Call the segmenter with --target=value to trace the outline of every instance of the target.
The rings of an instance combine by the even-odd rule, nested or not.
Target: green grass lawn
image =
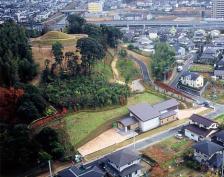
[[[128,99],[128,105],[121,107],[112,109],[111,110],[101,111],[96,111],[75,113],[66,117],[65,118],[65,128],[67,132],[70,137],[71,144],[75,146],[76,147],[80,144],[82,144],[82,141],[89,136],[98,128],[103,124],[111,120],[115,120],[115,119],[125,115],[129,113],[127,108],[129,104],[130,105],[135,104],[141,102],[147,102],[151,104],[154,104],[160,102],[164,100],[164,98],[155,95],[151,93],[146,92],[146,93],[136,95]]]
[[[224,114],[221,115],[214,119],[216,120],[216,121],[220,123],[224,123]]]
[[[213,68],[214,70],[213,66],[209,65],[197,64],[195,64],[190,67],[189,71],[194,72],[213,72]]]
[[[95,64],[94,69],[95,72],[100,73],[109,81],[111,81],[113,79],[113,75],[111,67],[112,56],[108,53],[107,52],[106,57],[103,61],[99,61],[99,62]]]
[[[129,78],[130,82],[131,81],[140,77],[141,76],[140,71],[141,70],[137,67],[135,62],[131,60],[121,59],[119,59],[117,63],[117,68],[121,77],[123,77],[120,79],[125,80],[125,78]]]

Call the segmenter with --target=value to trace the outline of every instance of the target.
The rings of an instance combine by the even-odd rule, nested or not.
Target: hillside
[[[75,42],[79,39],[85,37],[87,37],[87,35],[83,34],[76,34],[72,35],[57,31],[50,31],[48,32],[42,36],[39,36],[41,37],[31,39],[32,46],[46,46],[51,45],[57,41],[58,41],[64,45],[65,46],[70,45],[74,45]]]

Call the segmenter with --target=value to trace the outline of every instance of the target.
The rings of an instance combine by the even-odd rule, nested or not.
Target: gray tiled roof
[[[223,149],[223,147],[219,145],[209,141],[205,140],[200,142],[199,142],[194,145],[193,144],[193,148],[200,152],[209,156],[210,156],[215,153],[219,151],[222,151]]]
[[[214,134],[215,137],[219,137],[218,138],[223,140],[224,142],[224,130],[222,130]]]
[[[207,127],[211,126],[214,122],[215,123],[217,122],[213,121],[212,120],[202,116],[195,114],[193,114],[189,119],[193,121],[194,122],[196,122],[203,125]]]
[[[194,72],[185,71],[182,75],[182,77],[190,76],[191,81],[192,80],[196,80],[200,75]]]
[[[142,103],[135,105],[133,105],[128,108],[130,112],[134,114],[138,118],[143,121],[147,121],[151,119],[153,119],[160,116],[161,115],[160,112],[164,110],[166,110],[175,106],[178,106],[179,104],[179,102],[175,99],[170,99],[163,102],[161,102],[152,106],[150,104],[146,103]]]
[[[186,128],[184,129],[186,129],[194,133],[203,137],[205,137],[213,130],[208,130],[204,128],[199,128],[198,126],[194,125],[188,125],[184,127]]]
[[[120,174],[121,177],[124,177],[136,171],[141,169],[142,167],[140,165],[136,164],[133,165],[123,170]]]
[[[218,69],[214,70],[214,75],[217,76],[224,76],[224,67],[223,70],[216,70]]]
[[[120,150],[116,152],[115,152],[107,157],[108,158],[110,162],[114,163],[117,167],[121,167],[129,163],[139,159],[140,158],[138,154],[134,151],[133,151],[130,149],[123,149],[121,150]]]
[[[222,164],[223,163],[224,163],[222,160],[223,160],[223,155],[221,154],[215,154],[215,156],[214,154],[210,160],[209,158],[209,162],[208,160],[210,166],[217,168],[221,168]]]
[[[131,117],[126,117],[119,120],[119,122],[125,126],[133,125],[134,124],[138,122],[135,118]]]
[[[157,110],[161,111],[171,108],[175,106],[178,106],[179,104],[179,103],[176,99],[172,98],[172,99],[167,100],[154,105],[153,104],[153,108],[157,109]]]
[[[104,177],[105,173],[100,169],[97,166],[91,167],[87,169],[81,169],[75,166],[68,168],[59,172],[58,175],[60,177]]]
[[[169,111],[165,113],[160,116],[160,119],[164,119],[171,116],[176,115],[178,113],[175,111]]]
[[[152,106],[147,103],[139,103],[141,104],[133,105],[128,108],[130,112],[131,112],[138,118],[142,121],[145,121],[156,118],[156,117],[160,116],[160,114],[158,110],[153,108]]]

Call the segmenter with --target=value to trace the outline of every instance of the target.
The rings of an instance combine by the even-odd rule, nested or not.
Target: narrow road
[[[148,147],[151,146],[156,143],[166,139],[175,135],[175,134],[185,125],[189,123],[184,123],[170,129],[157,134],[147,138],[143,140],[141,140],[135,143],[135,148],[138,150],[140,150]],[[213,119],[220,115],[224,113],[224,105],[220,105],[218,109],[212,112],[205,115],[204,116],[209,118],[212,119]],[[127,147],[133,147],[133,142],[132,144]]]
[[[138,59],[131,55],[128,55],[128,58],[131,60],[135,61],[139,66],[141,70],[142,77],[144,82],[147,83],[152,84],[153,82],[152,78],[151,78],[146,64],[142,61]]]
[[[183,70],[180,72],[178,74],[172,82],[171,80],[170,86],[174,88],[176,88],[176,86],[182,74],[188,70],[194,57],[194,56],[192,53],[190,56],[185,62],[183,66]]]

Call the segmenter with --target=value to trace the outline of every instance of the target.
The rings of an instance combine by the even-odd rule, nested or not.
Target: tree
[[[79,49],[82,56],[81,61],[82,59],[82,66],[84,66],[85,71],[89,71],[90,74],[91,65],[92,66],[95,62],[95,61],[103,59],[105,57],[105,53],[102,45],[94,39],[89,37],[87,38],[82,38],[77,41],[77,43],[76,47]]]
[[[119,54],[122,58],[126,58],[127,56],[127,51],[125,49],[121,49],[119,52]]]
[[[23,82],[27,82],[31,80],[36,76],[37,72],[37,66],[34,62],[32,58],[31,48],[30,47],[26,33],[25,29],[18,25],[14,22],[13,21],[9,21],[4,23],[4,24],[0,26],[0,39],[1,37],[0,46],[0,85],[2,86],[6,86],[6,87],[15,85],[19,81]]]
[[[45,127],[47,128],[43,128],[41,131],[35,138],[40,145],[41,145],[42,150],[50,155],[55,159],[61,158],[64,154],[64,150],[63,146],[60,145],[58,134],[55,130],[49,127]]]
[[[68,25],[67,30],[69,34],[78,34],[83,32],[82,28],[85,23],[86,25],[86,23],[85,19],[77,15],[72,14],[74,15],[70,15],[67,17]]]
[[[152,66],[151,64],[153,74],[155,78],[159,80],[163,80],[165,75],[171,70],[172,70],[172,67],[175,61],[174,55],[175,57],[175,53],[171,47],[166,43],[160,42],[155,45],[155,53],[152,57]]]
[[[52,51],[55,58],[56,63],[60,65],[61,66],[63,59],[63,51],[62,51],[64,47],[63,46],[61,43],[57,41],[58,42],[55,42],[52,46]]]
[[[101,28],[99,26],[92,24],[84,24],[83,27],[83,32],[84,34],[88,34],[88,36],[97,40],[99,39],[100,42],[100,39],[102,36]]]
[[[132,50],[135,49],[134,45],[130,44],[128,46],[128,50]]]
[[[109,47],[114,48],[116,48],[118,45],[118,40],[122,38],[122,34],[120,30],[118,28],[110,26],[106,26],[102,25],[101,27],[102,31],[102,33]]]
[[[1,173],[12,172],[11,169],[14,171],[20,169],[18,170],[23,170],[29,168],[34,165],[35,165],[37,157],[38,147],[36,143],[30,138],[30,131],[27,127],[27,125],[21,124],[20,124],[13,126],[8,125],[4,125],[0,124],[2,125],[0,131],[0,143],[1,161],[5,163],[1,163]]]

